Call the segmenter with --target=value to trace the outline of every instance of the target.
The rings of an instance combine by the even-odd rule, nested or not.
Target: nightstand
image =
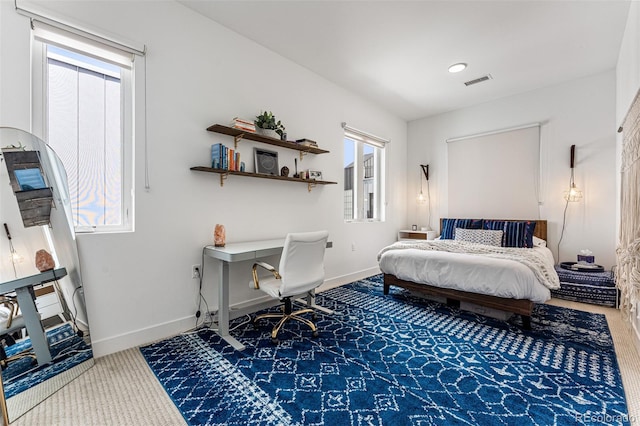
[[[567,300],[618,308],[619,300],[619,292],[615,284],[615,279],[613,271],[593,272],[583,272],[566,269],[556,264],[555,268],[560,280],[561,289],[557,290],[551,290],[551,296]]]
[[[405,230],[402,230],[398,231],[398,241],[409,240],[427,240],[427,231],[419,231]]]
[[[422,231],[404,230],[400,230],[397,237],[398,241],[413,240],[423,240],[434,239],[437,234],[435,231]]]

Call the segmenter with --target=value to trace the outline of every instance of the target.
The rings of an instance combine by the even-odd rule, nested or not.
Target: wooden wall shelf
[[[261,135],[257,133],[248,132],[219,124],[215,124],[206,129],[209,131],[234,137],[235,149],[240,141],[244,139],[279,147],[300,151],[301,161],[304,154],[310,153],[315,154],[324,154],[330,152],[316,147],[304,146],[290,141],[286,141]],[[224,186],[224,180],[230,175],[294,182],[307,184],[309,192],[315,185],[321,185],[338,184],[336,182],[321,180],[303,179],[292,177],[254,173],[242,171],[222,169],[200,166],[190,167],[190,170],[211,173],[216,173],[220,175],[220,185]]]
[[[229,175],[233,175],[249,177],[285,181],[294,182],[307,184],[309,192],[315,185],[321,185],[338,184],[336,182],[320,180],[302,179],[289,177],[254,173],[230,170],[209,168],[211,167],[195,166],[197,167],[191,167],[190,170],[212,173],[216,173],[220,175],[220,185],[224,186],[224,181]]]
[[[330,152],[316,147],[303,146],[291,141],[284,141],[254,133],[244,131],[234,128],[217,124],[215,124],[206,129],[209,131],[234,137],[236,144],[242,139],[250,140],[270,145],[296,150],[302,153],[322,154]]]

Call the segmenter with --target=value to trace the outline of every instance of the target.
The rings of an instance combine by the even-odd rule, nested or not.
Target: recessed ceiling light
[[[467,66],[467,64],[465,63],[458,63],[451,65],[448,69],[448,71],[451,73],[456,73],[464,70]]]

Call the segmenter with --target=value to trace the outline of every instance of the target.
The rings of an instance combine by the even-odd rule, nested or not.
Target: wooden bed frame
[[[389,294],[389,289],[391,285],[397,286],[431,296],[445,297],[448,305],[459,306],[459,302],[464,302],[471,303],[493,309],[505,311],[521,315],[524,329],[531,329],[531,314],[535,303],[527,299],[512,299],[461,291],[452,289],[435,287],[433,286],[402,280],[390,274],[384,274],[384,283],[383,292],[385,295]],[[547,220],[535,220],[536,226],[534,230],[534,236],[546,240],[547,238]],[[498,219],[494,220],[519,221],[524,220]],[[443,219],[440,219],[440,227],[442,231]]]

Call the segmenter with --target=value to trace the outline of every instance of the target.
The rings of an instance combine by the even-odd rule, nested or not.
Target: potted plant
[[[262,130],[258,131],[265,136],[267,136],[279,139],[286,140],[285,126],[281,122],[280,120],[276,121],[275,115],[270,111],[268,112],[266,111],[256,117],[255,122],[256,127]]]

